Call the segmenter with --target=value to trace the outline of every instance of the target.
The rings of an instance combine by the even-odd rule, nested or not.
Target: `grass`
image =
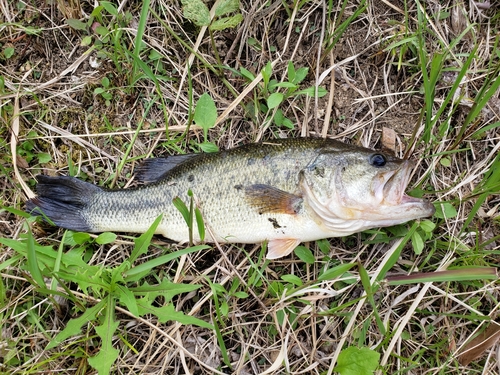
[[[495,325],[500,298],[496,270],[500,255],[499,202],[500,46],[499,17],[495,9],[472,8],[459,2],[313,2],[243,1],[236,9],[226,0],[207,2],[201,14],[183,13],[181,2],[124,2],[121,7],[105,1],[95,8],[77,1],[33,4],[0,0],[0,172],[7,177],[2,180],[0,219],[0,374],[77,373],[298,374],[497,374]],[[72,175],[108,188],[133,186],[134,167],[145,157],[234,147],[241,144],[284,137],[323,136],[372,147],[380,146],[384,129],[395,130],[396,154],[419,161],[409,191],[434,201],[438,209],[433,219],[302,245],[292,256],[272,262],[264,259],[265,245],[180,246],[150,233],[132,237],[123,233],[93,235],[75,233],[39,224],[23,212],[24,202],[35,190],[35,174]],[[189,202],[178,202],[189,223],[202,220]],[[210,111],[209,120],[199,114]],[[228,22],[235,27],[221,29]]]

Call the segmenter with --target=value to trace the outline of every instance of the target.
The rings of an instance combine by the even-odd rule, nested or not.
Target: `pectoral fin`
[[[297,239],[292,238],[288,239],[278,239],[270,240],[268,244],[268,251],[266,257],[268,259],[277,259],[288,255],[299,245],[301,241]]]
[[[260,184],[247,186],[245,189],[246,198],[250,205],[256,208],[260,214],[267,213],[276,213],[295,214],[299,213],[302,208],[303,199],[299,196],[273,187],[268,185]]]

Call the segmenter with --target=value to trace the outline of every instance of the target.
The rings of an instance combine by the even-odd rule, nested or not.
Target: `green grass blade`
[[[386,329],[382,321],[378,312],[377,304],[375,303],[374,296],[375,291],[372,285],[371,285],[369,276],[365,268],[359,263],[358,266],[361,281],[366,293],[367,298],[369,302],[372,307],[373,314],[375,317],[376,322],[379,330],[382,334],[386,334]]]
[[[37,283],[40,288],[45,288],[45,282],[39,267],[37,257],[34,238],[32,233],[31,228],[28,227],[27,236],[27,245],[26,243],[28,269],[35,282]]]
[[[401,241],[397,248],[383,266],[377,278],[377,282],[383,279],[387,273],[394,265],[398,260],[404,247],[418,227],[419,223],[415,221],[410,228]]]
[[[339,265],[327,270],[323,271],[323,273],[318,277],[318,281],[333,280],[342,275],[346,272],[350,270],[354,265],[355,267],[355,263],[346,263],[348,264],[343,264]]]
[[[220,329],[219,324],[223,324],[221,317],[220,305],[218,299],[217,290],[214,284],[208,279],[212,292],[213,299],[215,308],[215,316],[213,320],[213,324],[216,334],[219,345],[223,358],[224,363],[231,369],[231,365],[224,340]]]
[[[134,248],[131,254],[130,259],[130,263],[134,263],[140,255],[147,253],[151,240],[156,231],[156,230],[162,219],[164,215],[160,214],[155,220],[148,230],[144,233],[134,240]]]
[[[205,245],[198,245],[184,249],[153,259],[149,261],[136,266],[132,268],[124,273],[124,280],[127,282],[135,281],[152,270],[155,267],[159,266],[184,255],[203,250],[210,248],[209,246]]]
[[[150,0],[144,0],[142,4],[141,12],[137,29],[133,54],[136,59],[134,59],[133,72],[132,76],[134,80],[138,71],[137,61],[140,60],[140,54],[142,46],[142,42],[147,21],[148,17],[149,10]]]
[[[462,232],[467,229],[476,216],[476,214],[482,205],[490,195],[494,194],[498,194],[500,191],[500,154],[495,157],[495,158],[480,184],[473,190],[472,196],[479,195],[470,213],[464,223],[462,227]]]
[[[454,282],[478,280],[497,280],[499,277],[497,269],[492,267],[461,267],[460,269],[456,269],[444,271],[417,273],[406,275],[398,275],[387,277],[386,282],[390,285],[401,285],[425,282]]]
[[[459,131],[455,141],[451,147],[451,149],[456,147],[463,141],[463,137],[466,132],[469,128],[472,122],[476,120],[480,116],[481,112],[493,95],[499,90],[500,86],[500,63],[494,71],[487,77],[489,78],[485,84],[481,88],[477,94],[476,99],[470,111],[464,121]],[[496,78],[491,82],[492,77]]]

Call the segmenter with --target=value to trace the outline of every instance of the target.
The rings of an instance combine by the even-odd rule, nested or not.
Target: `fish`
[[[35,216],[40,216],[59,227],[82,232],[118,232],[141,233],[147,231],[155,220],[162,215],[155,233],[184,244],[190,240],[188,224],[172,201],[179,199],[186,203],[193,199],[194,204],[201,214],[206,232],[204,242],[255,244],[267,242],[267,259],[276,259],[289,255],[300,243],[333,237],[342,237],[372,228],[392,226],[416,219],[432,216],[436,210],[429,200],[409,196],[405,193],[415,162],[397,158],[389,153],[351,145],[327,138],[286,138],[263,143],[253,143],[214,153],[190,154],[147,159],[137,172],[136,179],[144,183],[136,187],[109,190],[70,176],[37,175],[37,196],[27,201],[25,210]],[[196,220],[192,225],[192,240],[196,243],[202,242]]]

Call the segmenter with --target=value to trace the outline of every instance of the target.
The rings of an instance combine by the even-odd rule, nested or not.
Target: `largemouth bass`
[[[174,156],[169,158],[147,159],[139,174],[139,179],[149,182],[139,187],[119,190],[107,190],[72,177],[58,177],[38,176],[37,196],[27,202],[26,210],[34,215],[43,215],[57,226],[77,231],[93,232],[114,231],[143,233],[159,215],[163,215],[156,232],[175,241],[188,242],[189,232],[185,219],[173,204],[173,199],[179,197],[186,203],[190,201],[187,192],[191,190],[197,206],[200,210],[207,230],[205,242],[236,243],[258,243],[268,241],[267,259],[275,259],[288,255],[299,243],[331,237],[344,236],[371,228],[396,225],[413,219],[431,216],[436,208],[428,201],[411,197],[404,194],[414,163],[378,151],[349,145],[329,139],[300,138],[275,140],[271,143],[252,144],[216,153]],[[201,241],[194,222],[193,235],[195,241]]]

